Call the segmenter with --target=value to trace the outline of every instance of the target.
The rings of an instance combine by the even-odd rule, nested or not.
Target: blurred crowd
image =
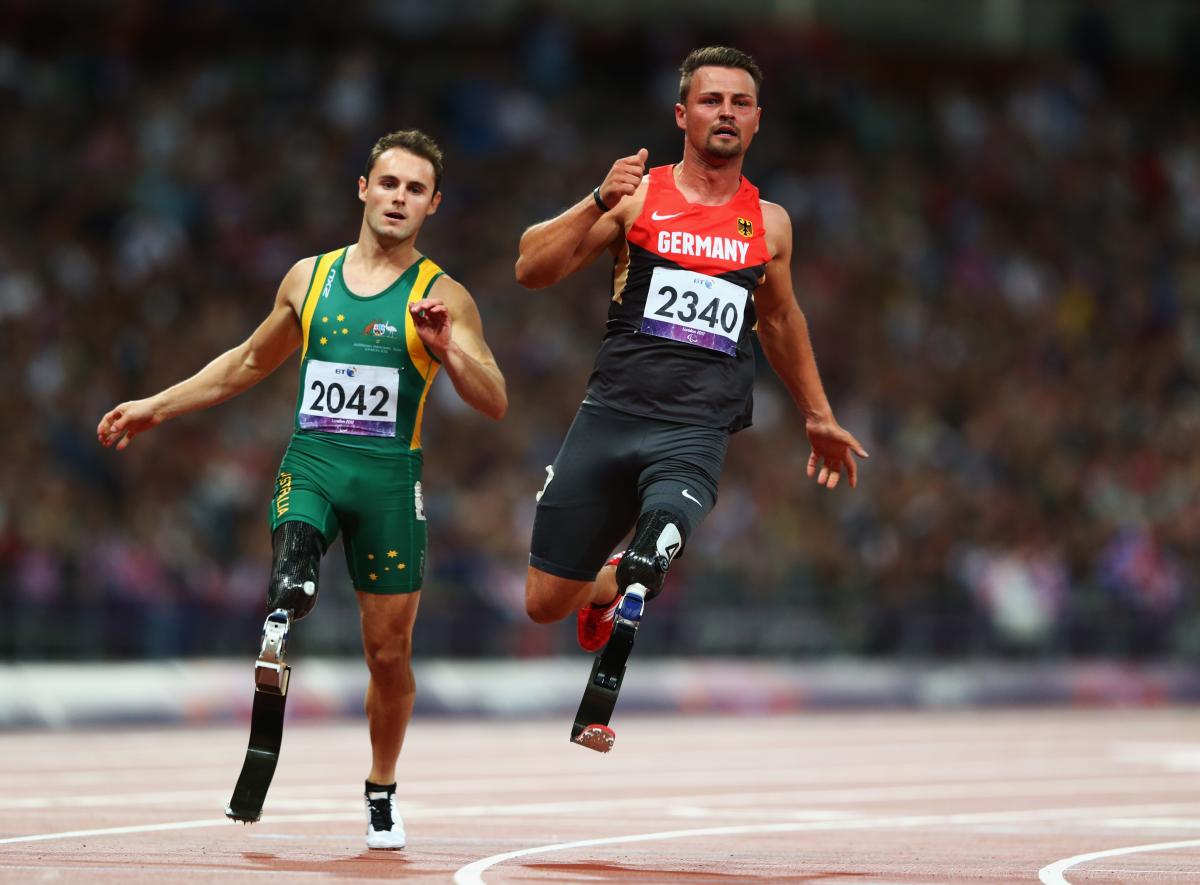
[[[94,428],[105,410],[185,377],[245,337],[268,312],[279,280],[295,260],[354,241],[362,214],[355,186],[370,144],[384,132],[416,125],[440,139],[446,154],[443,207],[421,232],[420,247],[473,292],[510,391],[510,414],[497,425],[463,407],[445,378],[435,383],[423,433],[431,556],[416,641],[420,655],[540,655],[570,648],[571,628],[526,624],[521,597],[535,493],[578,404],[602,333],[610,279],[606,261],[545,292],[518,288],[512,271],[520,231],[585,196],[617,158],[647,147],[652,166],[678,160],[682,138],[672,121],[680,60],[692,46],[724,41],[753,53],[764,67],[763,120],[744,171],[795,223],[794,280],[836,415],[870,450],[857,489],[820,490],[806,478],[803,420],[762,359],[753,427],[733,438],[718,507],[674,568],[643,644],[649,652],[802,655],[1187,656],[1200,649],[1200,615],[1192,591],[1200,574],[1200,395],[1200,105],[1180,64],[1124,59],[1102,31],[1050,58],[965,58],[849,42],[812,24],[735,30],[580,28],[544,9],[519,20],[453,27],[453,5],[348,3],[300,19],[270,1],[247,13],[235,4],[131,4],[63,20],[21,3],[6,9],[0,60],[4,200],[0,203],[0,403],[18,427],[0,441],[0,652],[6,659],[241,654],[254,650],[270,566],[266,503],[292,424],[297,360],[242,397],[155,429],[118,454],[97,445]],[[326,556],[320,603],[296,637],[312,653],[350,654],[358,647],[353,596],[338,548]]]

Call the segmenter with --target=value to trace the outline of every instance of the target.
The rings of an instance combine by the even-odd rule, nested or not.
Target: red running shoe
[[[607,643],[613,632],[615,613],[622,595],[618,594],[611,602],[603,606],[585,605],[577,611],[577,640],[583,650],[593,653],[600,651]],[[623,551],[608,560],[605,565],[617,565],[623,556]]]

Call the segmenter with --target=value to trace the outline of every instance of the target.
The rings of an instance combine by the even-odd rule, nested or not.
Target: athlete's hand
[[[869,457],[868,453],[852,435],[831,418],[827,420],[809,419],[806,423],[806,432],[813,449],[808,461],[806,473],[808,477],[817,476],[817,483],[832,490],[838,485],[842,472],[846,472],[852,489],[857,483],[857,471],[853,454],[865,459]]]
[[[413,303],[409,307],[417,333],[425,345],[439,360],[443,358],[451,343],[452,321],[449,311],[441,299],[435,298],[426,298]]]
[[[600,198],[610,209],[615,207],[622,198],[633,194],[642,181],[648,156],[648,149],[642,148],[634,155],[617,160],[612,167],[599,187]]]
[[[98,440],[104,447],[111,447],[115,444],[117,450],[124,450],[135,436],[160,424],[162,420],[158,415],[151,398],[122,403],[104,415],[97,427]]]

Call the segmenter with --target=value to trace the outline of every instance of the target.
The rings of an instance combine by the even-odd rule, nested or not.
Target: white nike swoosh
[[[695,498],[687,489],[683,489],[681,493],[684,497],[692,501],[703,508],[702,502]]]
[[[685,213],[682,212],[666,215],[660,215],[656,209],[652,214],[652,220],[658,221],[669,220]]]

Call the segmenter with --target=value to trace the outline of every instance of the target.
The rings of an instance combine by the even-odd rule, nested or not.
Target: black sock
[[[384,792],[390,795],[396,792],[396,782],[389,785],[376,784],[369,781],[365,781],[365,793],[373,793]]]

